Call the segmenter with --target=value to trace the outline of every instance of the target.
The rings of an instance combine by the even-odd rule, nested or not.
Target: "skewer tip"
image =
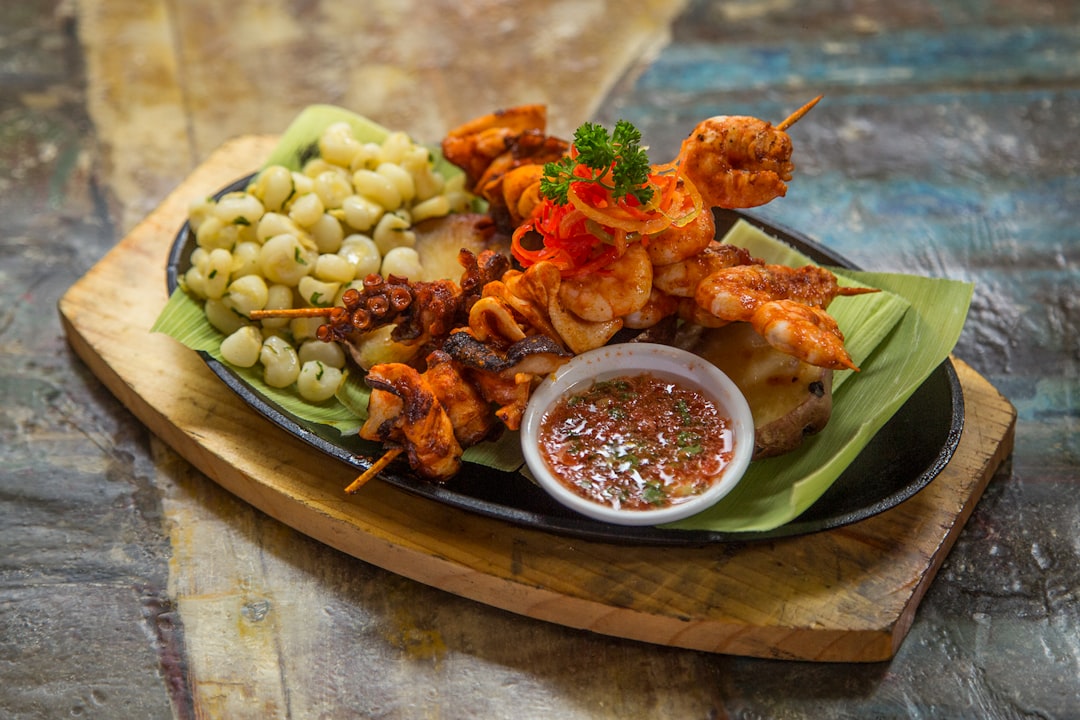
[[[403,447],[391,447],[377,460],[350,484],[343,490],[347,494],[353,494],[363,487],[366,483],[380,472],[403,451]]]
[[[811,110],[823,97],[823,95],[818,95],[790,115],[784,120],[776,126],[778,130],[785,130],[793,125]]]

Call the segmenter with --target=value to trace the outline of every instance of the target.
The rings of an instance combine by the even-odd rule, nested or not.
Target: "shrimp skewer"
[[[747,208],[759,206],[785,194],[795,166],[791,161],[793,147],[790,138],[785,131],[813,108],[821,100],[819,95],[776,126],[757,118],[741,116],[717,116],[700,122],[683,143],[679,156],[680,168],[697,187],[707,206],[729,208]]]
[[[750,324],[769,344],[779,350],[810,364],[835,370],[858,370],[844,347],[844,337],[835,320],[821,308],[803,304],[793,300],[783,299],[763,303],[752,314]]]
[[[784,120],[775,127],[779,131],[784,131],[793,125],[810,111],[824,96],[818,95],[800,108],[792,113]]]
[[[749,322],[760,335],[778,349],[811,364],[834,369],[857,369],[843,345],[844,338],[835,321],[825,310],[835,297],[877,292],[868,288],[841,287],[832,272],[816,266],[794,268],[778,265],[740,265],[718,270],[698,283],[694,296],[697,305],[721,320]]]

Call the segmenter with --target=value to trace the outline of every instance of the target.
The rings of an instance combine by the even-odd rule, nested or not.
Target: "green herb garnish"
[[[627,120],[618,120],[611,135],[599,124],[586,122],[577,129],[574,138],[575,157],[568,156],[544,165],[544,175],[540,183],[540,194],[559,204],[566,204],[571,183],[581,182],[598,184],[608,191],[616,202],[631,195],[641,204],[649,203],[655,191],[649,181],[650,163],[645,149],[640,148],[641,132]],[[581,165],[592,171],[587,178],[578,175],[575,171]]]

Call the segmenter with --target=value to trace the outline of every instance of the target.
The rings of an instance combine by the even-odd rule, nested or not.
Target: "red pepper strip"
[[[531,219],[517,228],[512,236],[511,251],[521,264],[527,266],[545,260],[553,263],[564,273],[571,272],[589,261],[598,243],[598,237],[586,229],[586,218],[568,205],[558,206],[545,201],[537,209]],[[536,250],[524,248],[522,241],[531,230],[537,232],[543,241],[543,247]]]

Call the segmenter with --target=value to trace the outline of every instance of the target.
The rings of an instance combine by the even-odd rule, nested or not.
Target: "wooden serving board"
[[[958,450],[944,472],[913,498],[884,513],[843,528],[792,539],[717,544],[695,548],[633,547],[572,539],[528,529],[454,509],[374,480],[353,497],[342,493],[356,471],[303,443],[259,415],[223,385],[197,355],[168,337],[148,332],[167,299],[164,270],[171,242],[185,220],[188,203],[256,169],[274,146],[275,137],[242,137],[221,147],[150,215],[64,295],[59,307],[71,345],[110,390],[158,436],[220,485],[283,523],[357,558],[446,591],[538,619],[625,638],[726,654],[820,661],[880,661],[892,657],[910,627],[916,608],[992,475],[1012,450],[1016,410],[983,378],[962,362],[955,361],[965,396],[966,422]]]

